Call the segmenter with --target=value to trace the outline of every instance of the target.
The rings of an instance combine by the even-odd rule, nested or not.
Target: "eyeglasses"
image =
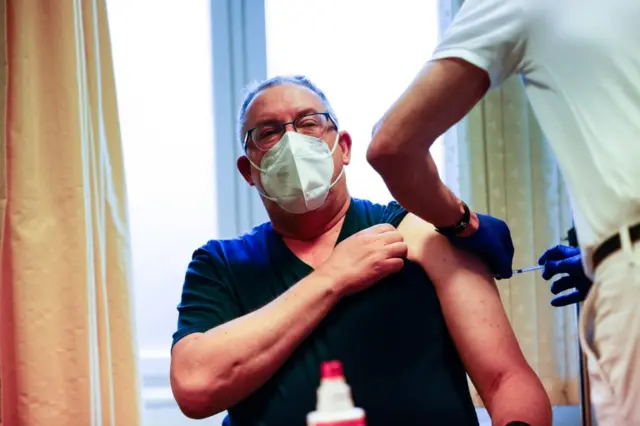
[[[326,134],[330,127],[338,128],[335,123],[330,114],[326,112],[314,113],[303,115],[290,122],[282,123],[277,121],[264,123],[249,130],[246,135],[244,143],[244,148],[246,152],[248,142],[251,140],[260,151],[267,151],[276,145],[286,131],[286,126],[292,124],[296,132],[307,135],[320,138]]]

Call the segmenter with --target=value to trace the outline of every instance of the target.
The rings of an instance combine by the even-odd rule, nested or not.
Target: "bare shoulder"
[[[413,214],[409,213],[399,225],[398,230],[403,236],[408,247],[408,255],[409,259],[421,264],[435,283],[440,282],[447,277],[447,281],[455,276],[464,275],[471,275],[477,280],[482,280],[494,286],[494,280],[486,266],[474,256],[453,246],[446,237],[437,232],[434,226]]]
[[[412,260],[416,261],[421,258],[426,250],[429,250],[429,246],[442,243],[437,241],[441,238],[447,240],[436,231],[434,226],[409,212],[400,223],[397,228],[400,233],[403,237],[408,247],[409,251],[408,257]]]

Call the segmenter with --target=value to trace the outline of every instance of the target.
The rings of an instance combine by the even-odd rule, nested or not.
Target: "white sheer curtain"
[[[560,242],[571,225],[571,214],[567,194],[552,154],[530,109],[519,80],[515,77],[505,83],[501,89],[493,91],[454,128],[444,138],[447,183],[477,211],[491,214],[506,220],[511,228],[515,249],[514,267],[532,266],[544,250]],[[539,375],[554,405],[574,405],[579,403],[578,384],[579,380],[575,307],[554,308],[549,305],[551,294],[548,289],[549,285],[536,273],[528,273],[497,282],[504,304],[527,360]],[[439,0],[441,33],[447,28],[463,0]],[[482,403],[474,388],[474,400],[480,407]]]

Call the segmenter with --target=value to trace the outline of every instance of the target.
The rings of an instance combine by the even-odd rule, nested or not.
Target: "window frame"
[[[267,75],[266,31],[265,8],[264,0],[211,0],[212,39],[215,137],[215,183],[217,190],[218,221],[219,239],[231,238],[248,231],[257,224],[267,221],[268,217],[257,192],[247,184],[237,170],[236,159],[243,154],[241,142],[237,139],[236,130],[237,113],[242,101],[243,89],[252,82],[264,80]]]
[[[266,212],[256,191],[248,185],[236,169],[236,160],[242,153],[242,146],[236,135],[236,115],[242,101],[243,90],[250,82],[264,80],[267,74],[265,5],[263,0],[210,0],[210,9],[212,61],[214,140],[214,183],[216,190],[217,225],[219,231],[218,238],[232,238],[251,229],[255,225],[268,220]],[[142,397],[144,410],[152,410],[178,408],[170,387],[169,371],[170,367],[170,353],[168,348],[161,353],[138,347]]]

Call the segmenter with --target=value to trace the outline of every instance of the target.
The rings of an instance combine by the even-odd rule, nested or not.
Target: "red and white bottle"
[[[322,363],[321,370],[321,382],[317,392],[317,403],[316,410],[307,415],[307,426],[366,426],[364,410],[354,406],[350,388],[346,382],[344,377],[342,363],[339,361],[331,361]]]

